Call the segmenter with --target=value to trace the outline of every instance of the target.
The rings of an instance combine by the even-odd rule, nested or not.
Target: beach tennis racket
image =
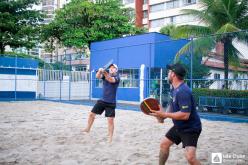
[[[108,70],[110,66],[113,62],[113,59],[112,59],[106,63],[103,67],[103,68],[106,72],[107,68]]]
[[[103,68],[105,72],[109,69],[110,65],[113,64],[113,59],[109,60],[102,68]],[[98,72],[98,69],[95,71]]]
[[[156,99],[152,98],[148,98],[144,99],[140,104],[140,107],[141,111],[147,115],[148,115],[153,112],[150,111],[152,110],[158,110],[156,111],[160,110],[159,103],[160,102]]]

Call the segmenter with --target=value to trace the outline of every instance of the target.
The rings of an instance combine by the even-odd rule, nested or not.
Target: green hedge
[[[199,88],[195,88],[197,89],[193,89],[193,94],[197,102],[200,95],[201,96],[207,96],[218,97],[222,97],[239,98],[248,98],[248,90],[238,90],[222,89],[215,89]]]

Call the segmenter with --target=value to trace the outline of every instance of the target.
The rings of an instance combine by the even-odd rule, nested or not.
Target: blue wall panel
[[[11,75],[15,74],[15,69],[13,68],[0,68],[0,74],[11,74]]]
[[[131,45],[138,45],[150,43],[153,43],[156,35],[158,35],[166,37],[168,36],[157,33],[147,33],[145,34],[140,35],[128,36],[126,37],[109,40],[102,41],[98,42],[93,42],[90,47],[91,51],[99,50],[103,50],[116,48],[127,47]]]
[[[150,66],[150,45],[141,45],[137,46],[133,46],[122,48],[119,49],[119,58],[118,56],[119,62],[119,68],[140,68],[141,64],[145,64],[145,66]]]
[[[16,74],[19,75],[36,75],[36,70],[24,69],[16,69]],[[11,75],[15,74],[15,69],[13,68],[0,68],[0,74],[11,74]]]
[[[35,99],[36,97],[36,92],[20,91],[16,91],[16,98],[19,99]],[[5,100],[10,99],[15,99],[15,92],[13,91],[0,91],[0,100],[7,99]]]
[[[92,97],[95,98],[101,98],[102,96],[102,92],[103,92],[102,88],[99,88],[93,87]]]
[[[117,99],[119,100],[134,101],[139,101],[139,97],[140,89],[138,88],[118,88],[117,95]]]
[[[154,67],[165,68],[167,64],[172,63],[174,60],[176,53],[189,41],[185,40],[170,40],[172,41],[168,41],[160,43],[157,43],[153,46],[155,47],[154,52],[155,56],[154,57]]]
[[[13,58],[7,57],[0,57],[0,66],[9,67],[14,67],[16,62],[15,59],[16,58],[11,57]]]
[[[141,35],[131,36],[115,39],[97,42],[93,42],[91,45],[91,57],[90,62],[91,66],[90,70],[96,69],[103,66],[112,58],[116,64],[121,68],[140,68],[141,63],[146,65],[144,66],[155,67],[161,67],[156,65],[156,59],[159,58],[157,54],[163,52],[160,48],[155,48],[158,46],[153,44],[156,42],[161,42],[171,40],[168,36],[162,34],[156,33],[148,33]],[[166,51],[172,51],[170,49]],[[164,61],[160,61],[161,64]]]
[[[91,53],[90,64],[90,70],[95,70],[99,68],[104,66],[106,64],[112,59],[113,59],[113,63],[116,63],[118,66],[118,62],[117,59],[118,61],[117,57],[118,59],[117,53],[117,49],[110,49],[110,50],[94,51]]]
[[[135,101],[139,101],[139,88],[118,88],[117,93],[117,100]],[[93,98],[101,98],[102,96],[102,88],[94,88],[94,91],[92,95]]]
[[[171,40],[172,39],[168,36],[160,33],[155,33],[154,38],[154,42],[162,42]]]
[[[15,67],[17,63],[17,67],[32,68],[37,68],[38,66],[38,61],[36,60],[26,58],[22,58],[8,57],[0,57],[0,66],[5,67]]]

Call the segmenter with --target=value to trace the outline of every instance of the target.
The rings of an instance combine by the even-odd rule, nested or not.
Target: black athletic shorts
[[[114,103],[108,103],[101,100],[98,100],[96,104],[94,106],[91,112],[95,113],[96,114],[101,115],[105,109],[105,117],[115,117],[115,112],[116,104]]]
[[[173,126],[166,134],[165,136],[170,140],[177,145],[181,143],[182,141],[182,147],[184,148],[188,146],[192,146],[197,147],[198,138],[199,138],[201,131],[191,132],[184,132],[179,130]]]

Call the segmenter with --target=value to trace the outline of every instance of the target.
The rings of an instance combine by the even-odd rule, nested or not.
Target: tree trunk
[[[3,54],[4,54],[5,49],[5,45],[2,44],[4,43],[0,43],[0,53]]]
[[[228,61],[229,63],[229,49],[231,42],[229,39],[226,39],[224,42],[224,78],[225,80],[224,85],[224,89],[228,89],[228,80],[229,66]]]

